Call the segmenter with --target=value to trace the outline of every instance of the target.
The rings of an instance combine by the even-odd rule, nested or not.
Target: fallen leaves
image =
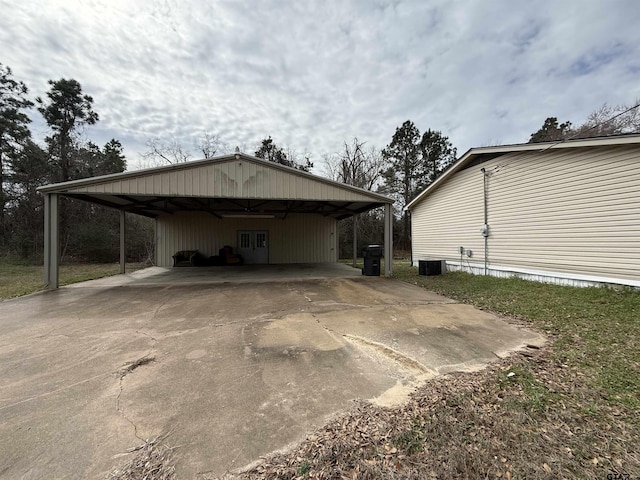
[[[433,379],[417,390],[404,406],[392,408],[379,407],[366,402],[356,402],[352,410],[312,433],[291,452],[268,457],[252,470],[223,478],[248,480],[269,479],[388,479],[461,478],[540,479],[549,477],[603,479],[610,470],[640,469],[640,435],[626,423],[631,414],[618,406],[609,413],[601,408],[597,416],[580,414],[580,408],[590,403],[596,394],[580,383],[578,372],[551,360],[547,347],[526,356],[507,358],[480,372],[451,374]]]
[[[135,454],[128,463],[121,467],[112,471],[109,475],[109,480],[174,480],[176,479],[173,455],[173,451],[164,444],[164,436],[147,442],[135,449]]]

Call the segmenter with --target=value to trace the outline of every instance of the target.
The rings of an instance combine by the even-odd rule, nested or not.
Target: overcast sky
[[[131,167],[135,167],[148,139],[175,138],[197,158],[195,139],[208,130],[233,148],[238,145],[251,154],[259,140],[271,134],[276,144],[311,153],[319,173],[322,154],[333,153],[354,136],[380,148],[388,144],[397,126],[410,118],[422,132],[429,128],[444,132],[461,154],[473,146],[526,142],[549,115],[578,124],[602,104],[631,104],[640,97],[640,0],[508,0],[324,1],[233,0],[227,1],[183,0],[63,0],[0,0],[0,63],[12,67],[15,79],[25,81],[33,97],[47,93],[47,79],[74,78],[80,82],[85,93],[92,95],[101,120],[86,135],[100,145],[114,136],[122,142]],[[34,121],[36,137],[47,134],[41,121]]]

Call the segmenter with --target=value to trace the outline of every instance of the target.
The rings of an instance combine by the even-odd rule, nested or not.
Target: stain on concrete
[[[178,272],[183,281],[172,282],[171,272],[162,271],[162,281],[145,274],[93,282],[0,303],[0,451],[3,459],[0,478],[103,478],[144,441],[169,433],[164,442],[175,448],[176,471],[180,478],[195,478],[200,471],[220,475],[303,438],[308,431],[351,405],[355,399],[368,399],[385,405],[401,402],[416,384],[445,371],[477,368],[527,344],[540,345],[545,339],[532,332],[509,324],[496,317],[404,283],[381,278],[273,278],[255,283],[199,283],[187,273]],[[124,376],[113,373],[130,368]]]

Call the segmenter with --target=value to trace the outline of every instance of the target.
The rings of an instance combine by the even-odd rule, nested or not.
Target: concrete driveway
[[[0,479],[101,478],[130,458],[128,451],[159,435],[168,434],[165,444],[175,448],[177,474],[180,479],[207,478],[241,467],[270,452],[302,439],[305,433],[351,405],[354,399],[368,399],[384,404],[399,403],[416,384],[437,374],[454,370],[472,370],[527,344],[542,344],[540,335],[508,324],[489,314],[395,280],[354,275],[354,270],[341,266],[334,274],[297,276],[282,271],[255,277],[249,282],[190,278],[186,271],[157,269],[77,285],[0,303]]]

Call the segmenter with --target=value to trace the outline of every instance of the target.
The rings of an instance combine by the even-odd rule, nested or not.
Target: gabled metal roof
[[[42,194],[54,193],[151,217],[188,210],[206,211],[217,217],[228,215],[274,215],[285,217],[291,213],[314,213],[334,217],[339,219],[393,202],[391,198],[362,189],[330,180],[293,168],[241,153],[236,153],[215,158],[71,181],[44,186],[38,189]]]

